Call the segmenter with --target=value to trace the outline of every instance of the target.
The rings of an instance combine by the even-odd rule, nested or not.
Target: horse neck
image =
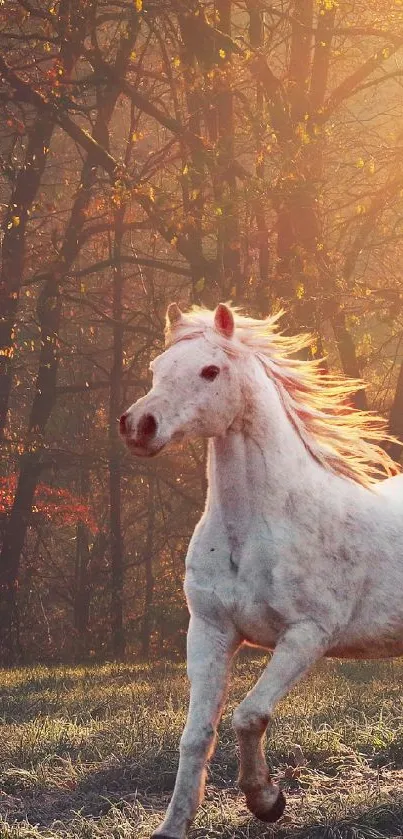
[[[256,514],[268,512],[275,513],[284,510],[284,504],[291,491],[304,493],[314,480],[319,480],[323,471],[308,453],[302,441],[287,417],[275,385],[267,376],[261,364],[254,358],[253,365],[249,362],[244,378],[244,414],[236,420],[225,436],[210,440],[208,471],[209,490],[208,505],[218,504],[226,517],[246,524]]]

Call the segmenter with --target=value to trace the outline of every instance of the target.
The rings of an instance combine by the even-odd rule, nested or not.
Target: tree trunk
[[[28,133],[28,140],[24,166],[19,171],[11,198],[5,221],[2,249],[2,266],[0,276],[0,440],[4,433],[12,381],[12,364],[16,318],[23,277],[25,249],[25,235],[31,207],[37,193],[45,168],[55,122],[48,114],[38,113],[32,128]],[[59,61],[63,65],[65,81],[70,77],[82,37],[84,20],[72,0],[60,0],[58,27],[62,35]]]
[[[88,529],[84,522],[78,521],[76,528],[76,552],[74,598],[74,628],[76,632],[76,656],[79,661],[88,657],[89,631],[90,597],[89,569],[91,558]],[[90,470],[85,466],[81,469],[80,480],[80,495],[82,499],[88,500],[90,485]]]
[[[352,378],[361,378],[361,373],[356,354],[354,342],[350,333],[346,326],[344,313],[340,311],[332,318],[332,325],[337,347],[342,365],[344,374]],[[353,405],[358,409],[363,410],[367,410],[368,406],[365,390],[361,389],[356,391],[352,398]]]
[[[109,493],[110,515],[110,551],[111,573],[111,612],[112,646],[114,657],[118,660],[123,660],[125,651],[125,638],[123,620],[123,599],[124,577],[123,546],[121,523],[121,443],[118,437],[116,420],[121,410],[123,363],[123,324],[122,317],[124,280],[121,259],[121,253],[123,230],[124,208],[119,208],[115,214],[115,229],[113,249],[114,272],[113,277],[113,358],[110,377],[109,406]]]
[[[403,443],[403,361],[400,366],[394,399],[390,413],[389,426],[389,432]],[[389,443],[387,447],[389,455],[397,461],[401,461],[402,455],[402,447],[396,443]]]
[[[221,287],[221,299],[231,299],[237,303],[242,302],[242,285],[240,253],[239,213],[236,180],[232,164],[234,157],[234,125],[233,94],[231,88],[232,59],[231,54],[223,57],[222,64],[216,70],[215,96],[216,102],[218,138],[218,177],[215,184],[218,230],[217,243],[218,261],[222,276]],[[227,35],[231,36],[231,22],[232,0],[217,0],[216,7],[219,23],[219,29]]]
[[[267,227],[264,202],[260,197],[254,201],[254,209],[258,234],[259,264],[259,280],[256,290],[256,306],[259,317],[266,316],[270,313],[271,291],[269,284],[270,259]],[[264,183],[265,171],[263,152],[264,120],[264,96],[261,82],[257,78],[256,86],[256,175],[260,182]],[[263,12],[259,0],[249,0],[248,6],[249,14],[249,34],[251,47],[255,50],[263,49],[264,42]]]
[[[80,184],[68,224],[63,245],[54,266],[48,271],[38,302],[38,318],[41,329],[41,344],[38,373],[29,422],[27,440],[22,458],[15,499],[6,527],[0,558],[0,663],[9,664],[16,660],[15,632],[17,603],[16,599],[21,553],[29,524],[36,488],[43,466],[42,453],[43,437],[49,417],[56,401],[56,382],[59,362],[58,337],[62,310],[60,288],[61,282],[73,264],[80,250],[80,235],[86,220],[86,211],[91,195],[91,189],[96,179],[96,168],[90,153],[83,166]],[[118,88],[109,89],[100,97],[93,135],[97,142],[105,142],[105,134],[119,94]],[[117,67],[126,67],[138,30],[136,15],[130,37],[123,37],[116,61]]]
[[[296,0],[293,4],[291,21],[292,31],[291,37],[290,60],[288,84],[289,97],[291,106],[291,116],[294,126],[303,120],[309,108],[308,95],[311,67],[313,19],[313,0]]]
[[[149,659],[151,635],[153,627],[151,610],[152,608],[154,588],[154,579],[152,562],[153,558],[153,542],[155,519],[155,501],[154,497],[155,481],[155,477],[151,474],[149,478],[149,487],[148,510],[147,530],[144,553],[143,557],[145,573],[145,589],[144,612],[141,643],[141,654],[143,659],[147,661]]]
[[[205,163],[201,148],[188,150],[188,160],[184,159],[184,166],[182,174],[182,187],[183,203],[186,214],[186,229],[188,240],[194,256],[193,260],[190,264],[192,288],[192,302],[199,304],[209,302],[209,297],[211,277],[206,277],[203,268],[202,220],[204,205],[204,181]],[[196,136],[201,136],[202,132],[201,123],[201,117],[203,110],[203,97],[201,91],[201,85],[197,75],[197,63],[193,44],[186,27],[180,17],[182,41],[184,45],[182,53],[183,74],[187,107],[189,130]]]
[[[7,213],[5,217],[0,279],[0,440],[4,434],[7,417],[12,380],[12,363],[14,352],[14,332],[23,276],[25,248],[25,234],[29,217],[28,213],[37,193],[45,167],[54,124],[48,116],[38,115],[29,133],[24,166],[19,170]]]

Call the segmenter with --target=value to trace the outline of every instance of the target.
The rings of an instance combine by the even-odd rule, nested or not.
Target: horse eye
[[[210,365],[203,368],[200,373],[201,377],[209,381],[213,381],[216,378],[220,371],[218,367],[214,365]]]

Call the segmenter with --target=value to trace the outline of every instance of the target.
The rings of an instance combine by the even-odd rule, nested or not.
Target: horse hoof
[[[272,807],[270,809],[263,811],[255,810],[254,815],[260,820],[267,823],[273,823],[279,820],[283,814],[286,804],[286,800],[284,795],[282,791],[280,790],[276,800]]]

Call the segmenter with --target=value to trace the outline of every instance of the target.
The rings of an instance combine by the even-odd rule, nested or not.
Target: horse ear
[[[179,322],[182,317],[182,313],[179,307],[176,302],[171,302],[168,306],[166,314],[166,322],[167,326],[172,326]]]
[[[214,325],[216,330],[226,338],[231,338],[233,335],[235,326],[232,312],[224,303],[219,303],[215,311],[214,318]]]

